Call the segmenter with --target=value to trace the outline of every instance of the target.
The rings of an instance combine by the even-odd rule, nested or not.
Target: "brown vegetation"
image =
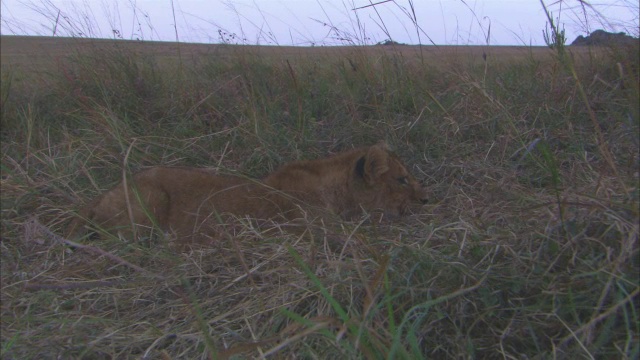
[[[13,48],[26,51],[12,54],[3,36],[0,93],[1,179],[0,304],[0,357],[10,359],[276,358],[366,358],[370,359],[473,358],[637,359],[640,305],[638,195],[639,53],[617,48],[563,47],[543,48],[383,46],[305,49],[202,45],[211,52],[187,51],[189,44],[89,41],[51,58],[46,52],[70,39],[35,39],[46,51],[17,42]],[[266,179],[280,167],[289,175],[308,160],[351,151],[384,138],[419,179],[426,179],[430,203],[392,222],[379,222],[343,204],[354,192],[331,193],[316,184],[315,167],[307,168],[295,179],[308,179],[313,190],[306,201],[290,181],[290,194],[315,206],[301,207],[313,217],[319,207],[346,217],[313,223],[311,232],[279,231],[277,218],[272,227],[229,215],[225,237],[205,245],[177,252],[164,237],[138,231],[135,241],[125,241],[107,232],[98,240],[82,238],[73,243],[59,237],[83,200],[95,197],[123,181],[123,175],[167,170],[180,166],[211,169],[215,174],[244,174],[239,178],[205,177],[213,188],[238,181],[244,189],[257,189],[250,179]],[[120,224],[131,228],[124,194],[119,194]],[[154,183],[154,176],[143,180],[164,192],[171,183]],[[215,205],[233,207],[221,193]],[[269,181],[274,189],[287,182],[277,177]],[[379,207],[378,202],[360,204],[355,198],[346,204]],[[402,183],[390,176],[388,185]],[[137,200],[133,190],[128,204]]]

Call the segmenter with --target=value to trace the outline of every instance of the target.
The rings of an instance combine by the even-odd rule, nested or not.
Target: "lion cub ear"
[[[388,161],[388,149],[384,141],[370,147],[365,155],[361,158],[360,158],[356,164],[356,173],[364,179],[369,184],[376,183],[383,174],[389,170]]]
[[[380,148],[388,152],[392,150],[391,149],[387,143],[383,140],[379,140],[377,144],[373,146],[381,147]]]

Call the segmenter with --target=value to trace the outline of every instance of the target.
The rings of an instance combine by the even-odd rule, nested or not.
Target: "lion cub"
[[[219,175],[202,169],[190,168],[152,167],[136,174],[126,183],[122,183],[98,197],[81,210],[78,218],[70,224],[69,234],[74,237],[82,235],[85,221],[101,229],[131,237],[136,229],[159,228],[163,231],[175,234],[178,239],[186,241],[205,238],[215,239],[221,227],[243,218],[250,218],[262,222],[289,223],[304,217],[307,210],[319,209],[347,218],[365,211],[381,210],[390,217],[403,215],[411,202],[426,202],[426,192],[406,168],[399,158],[390,152],[383,142],[372,146],[355,149],[324,159],[294,162],[283,166],[260,182],[236,176]]]

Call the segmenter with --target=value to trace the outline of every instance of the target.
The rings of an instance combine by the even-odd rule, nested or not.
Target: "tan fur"
[[[301,209],[319,208],[348,218],[364,211],[380,210],[392,217],[404,214],[411,201],[426,201],[425,191],[395,155],[389,152],[385,144],[381,143],[373,146],[351,150],[326,159],[295,162],[284,166],[265,178],[263,183],[236,176],[225,176],[194,168],[153,167],[136,174],[127,181],[127,187],[122,183],[97,198],[85,207],[70,227],[69,236],[77,236],[82,233],[85,221],[113,233],[120,232],[126,237],[131,237],[134,229],[138,233],[150,228],[159,228],[163,231],[175,234],[181,240],[192,240],[198,238],[216,238],[222,225],[233,223],[238,217],[255,219],[259,221],[289,222],[303,216]]]
[[[182,240],[196,240],[201,241],[205,238],[218,236],[222,225],[234,222],[236,217],[264,220],[269,219],[295,217],[291,212],[296,210],[290,200],[285,196],[269,189],[260,183],[240,177],[219,175],[202,169],[171,167],[153,167],[140,172],[127,181],[128,185],[125,190],[124,182],[98,197],[81,210],[79,217],[73,221],[68,232],[70,237],[76,237],[84,233],[83,226],[86,220],[99,228],[131,238],[134,230],[140,234],[147,234],[149,229],[158,229],[175,235]]]

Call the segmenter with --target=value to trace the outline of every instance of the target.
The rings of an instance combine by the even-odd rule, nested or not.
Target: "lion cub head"
[[[268,176],[264,181],[267,185],[289,195],[301,206],[309,205],[326,209],[345,218],[351,218],[363,212],[382,211],[388,216],[395,217],[404,214],[412,202],[426,202],[426,191],[407,170],[401,160],[389,150],[384,142],[375,145],[351,150],[326,158],[288,163]]]
[[[361,205],[366,210],[383,210],[386,216],[396,217],[404,214],[412,202],[427,203],[426,189],[409,173],[404,164],[395,154],[391,153],[384,141],[370,147],[355,161],[353,174],[354,178],[352,192],[355,202]]]

